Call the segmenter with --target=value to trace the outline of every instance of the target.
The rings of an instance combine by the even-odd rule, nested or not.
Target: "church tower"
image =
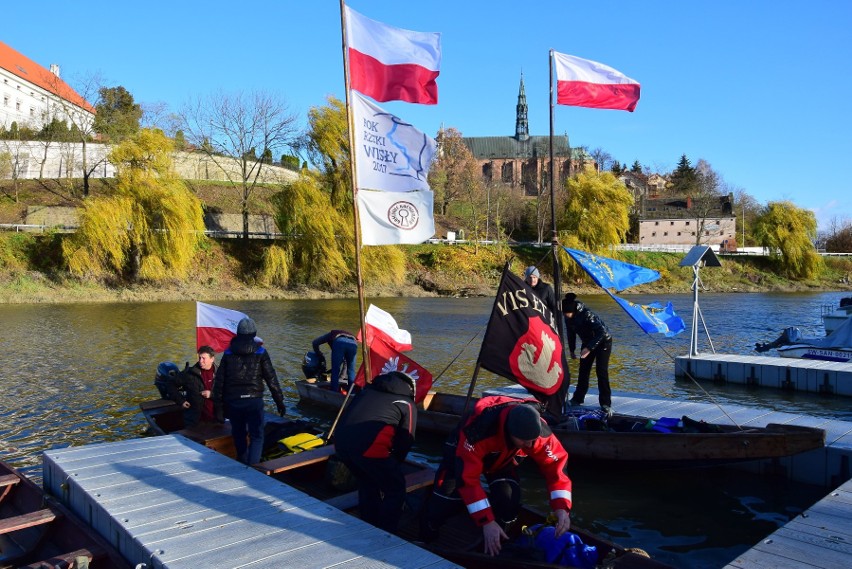
[[[528,114],[528,107],[526,99],[523,76],[523,72],[521,76],[517,107],[516,108],[516,133],[515,138],[520,141],[525,141],[529,139]]]

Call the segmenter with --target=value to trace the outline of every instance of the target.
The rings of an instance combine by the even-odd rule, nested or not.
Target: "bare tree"
[[[590,151],[590,154],[595,161],[598,171],[609,171],[613,163],[613,157],[602,148],[598,147]]]
[[[88,101],[96,100],[103,82],[99,74],[88,74],[75,81],[74,91],[57,75],[50,74],[48,89],[55,95],[50,102],[49,115],[61,118],[69,123],[70,129],[76,139],[81,145],[81,160],[80,165],[83,182],[83,197],[88,197],[89,191],[90,178],[96,169],[106,161],[106,152],[101,153],[100,158],[90,159],[87,145],[95,136],[94,121],[94,108]]]
[[[695,244],[700,246],[702,237],[706,230],[708,218],[726,213],[729,217],[734,215],[732,211],[724,211],[722,199],[722,188],[724,183],[720,176],[715,172],[707,161],[700,159],[695,167],[695,181],[689,196],[690,200],[689,215],[696,220],[696,236]]]
[[[186,105],[180,114],[180,127],[188,141],[208,156],[211,161],[219,167],[228,180],[240,188],[244,240],[249,238],[249,202],[251,195],[259,180],[265,164],[263,157],[271,152],[273,156],[293,145],[297,132],[297,119],[283,99],[270,93],[257,91],[249,93],[221,93],[205,98],[199,98]]]

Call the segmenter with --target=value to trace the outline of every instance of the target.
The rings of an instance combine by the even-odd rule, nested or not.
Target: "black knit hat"
[[[567,293],[562,301],[562,313],[575,313],[577,308],[576,294],[572,293]]]
[[[541,418],[537,410],[529,404],[516,404],[510,410],[506,422],[508,434],[522,440],[527,441],[535,439],[539,437],[541,433]]]
[[[239,321],[237,328],[237,335],[248,335],[255,336],[257,332],[256,324],[251,318],[245,317]]]

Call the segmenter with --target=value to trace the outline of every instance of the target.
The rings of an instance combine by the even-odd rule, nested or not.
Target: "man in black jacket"
[[[169,383],[169,397],[180,405],[184,410],[184,427],[191,427],[200,422],[211,422],[216,420],[212,397],[212,386],[216,371],[215,360],[215,352],[210,346],[204,345],[197,349],[198,361],[191,367],[187,367]]]
[[[363,520],[389,532],[396,531],[402,511],[406,488],[402,465],[413,443],[417,418],[417,411],[414,400],[416,390],[414,380],[398,370],[375,377],[363,390],[359,391],[346,409],[334,438],[336,453],[357,479],[359,498],[359,510]]]
[[[226,416],[230,421],[238,461],[251,465],[259,462],[263,450],[264,428],[264,381],[268,388],[277,407],[278,413],[283,416],[285,412],[283,394],[269,355],[263,346],[255,340],[256,332],[255,322],[249,318],[243,318],[238,324],[237,333],[224,353],[214,379],[212,394],[218,420],[223,420],[222,406],[224,402]],[[246,440],[247,434],[249,439],[248,446]]]
[[[569,334],[573,332],[581,339],[581,345],[580,362],[576,388],[570,401],[571,405],[582,405],[589,386],[589,382],[592,365],[596,363],[596,372],[598,384],[600,406],[607,414],[611,414],[611,392],[608,373],[608,364],[612,349],[612,337],[604,322],[581,302],[577,301],[575,293],[567,293],[562,302],[562,310],[565,316]]]

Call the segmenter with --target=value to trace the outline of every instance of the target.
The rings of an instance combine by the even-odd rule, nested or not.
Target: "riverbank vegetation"
[[[271,241],[252,240],[246,245],[239,239],[205,240],[192,257],[186,277],[167,272],[160,279],[129,283],[118,280],[74,277],[64,266],[61,243],[69,236],[58,234],[0,233],[0,303],[42,303],[140,301],[273,299],[356,297],[355,281],[351,276],[335,284],[322,284],[319,276],[313,284],[301,283],[284,287],[270,280],[264,268],[270,265],[264,257],[280,244]],[[422,244],[424,245],[366,248],[381,253],[365,255],[364,279],[367,296],[489,296],[494,294],[503,266],[509,262],[513,271],[520,275],[525,266],[537,264],[546,276],[551,271],[550,250],[547,246],[474,245],[468,244]],[[775,261],[767,257],[723,255],[721,267],[702,270],[701,276],[706,292],[738,292],[851,290],[852,258],[827,257],[818,276],[805,280],[791,280],[779,275]],[[658,270],[662,276],[657,282],[632,288],[635,293],[688,293],[693,279],[691,267],[679,267],[683,253],[625,252],[616,253],[626,261]],[[601,293],[588,278],[583,276],[564,252],[560,257],[564,269],[562,275],[563,290],[573,290],[583,294]],[[326,268],[320,260],[310,264],[310,273],[320,276]],[[387,273],[386,267],[399,263],[404,267],[401,273]],[[394,256],[394,262],[386,261],[385,256]]]
[[[343,102],[330,98],[327,105],[310,109],[308,131],[293,145],[313,164],[289,183],[246,185],[247,178],[220,183],[177,179],[170,162],[175,140],[157,129],[135,128],[111,138],[113,147],[108,159],[116,168],[115,179],[93,180],[82,194],[47,180],[15,180],[14,202],[0,199],[0,221],[6,221],[33,205],[69,205],[79,210],[80,226],[74,233],[0,233],[0,302],[76,302],[81,301],[258,298],[355,296],[356,288],[352,200],[346,197],[350,189],[349,150]],[[549,195],[526,199],[508,192],[491,194],[459,134],[450,129],[439,134],[443,147],[429,178],[434,189],[438,235],[463,227],[470,242],[362,248],[362,276],[368,295],[436,295],[459,296],[492,295],[506,262],[519,275],[527,265],[537,265],[545,276],[554,273],[549,246],[511,245],[513,239],[548,238]],[[706,288],[721,291],[814,290],[847,289],[852,261],[842,258],[821,259],[812,246],[816,228],[814,216],[788,202],[771,203],[754,221],[754,235],[775,253],[770,257],[727,256],[722,268],[701,272]],[[555,194],[559,243],[656,269],[662,274],[659,282],[630,289],[634,292],[688,292],[693,278],[691,269],[678,266],[683,254],[621,252],[612,245],[626,241],[633,196],[613,173],[588,169],[570,178]],[[204,212],[239,212],[243,220],[242,239],[212,239],[203,235]],[[569,257],[559,250],[563,288],[587,294],[598,291]],[[271,215],[280,238],[248,239],[248,213]],[[265,159],[253,147],[242,153],[245,172],[259,173]],[[501,215],[491,218],[494,200]]]

